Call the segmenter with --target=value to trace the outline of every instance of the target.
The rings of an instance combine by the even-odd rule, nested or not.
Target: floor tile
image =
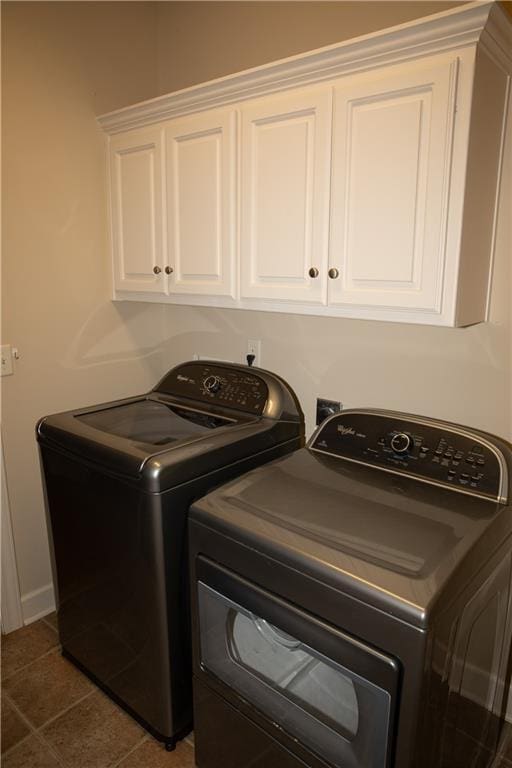
[[[11,706],[4,696],[2,696],[1,729],[1,747],[2,753],[12,747],[28,735],[30,729]]]
[[[508,723],[502,736],[501,745],[500,743],[501,750],[500,750],[503,757],[512,762],[512,726]]]
[[[37,660],[13,675],[4,684],[4,689],[26,718],[37,728],[56,716],[95,689],[91,682],[68,661],[61,656],[60,651],[56,650]]]
[[[55,611],[45,616],[44,615],[43,621],[48,624],[50,624],[55,631],[58,631],[57,613]]]
[[[61,768],[59,761],[41,741],[35,736],[30,736],[29,738],[2,757],[2,768]]]
[[[58,636],[56,632],[41,620],[1,637],[2,663],[2,680],[5,680],[21,668],[37,659],[42,655],[58,645]]]
[[[162,744],[157,742],[153,739],[149,739],[139,746],[119,764],[118,768],[149,768],[194,768],[195,764],[194,757],[194,750],[188,742],[181,741],[173,752],[167,752]]]
[[[492,768],[512,768],[512,727],[507,723],[505,732],[502,736],[500,744],[499,755],[496,761]]]
[[[75,768],[106,768],[118,762],[143,738],[144,732],[134,721],[105,696],[101,692],[97,691],[64,713],[41,730],[43,736],[66,764]]]

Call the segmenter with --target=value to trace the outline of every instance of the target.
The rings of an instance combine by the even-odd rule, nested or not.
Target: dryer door
[[[215,565],[201,559],[197,589],[201,669],[207,674],[212,674],[224,685],[257,708],[260,713],[331,765],[341,768],[383,768],[389,764],[393,714],[396,704],[398,667],[395,661],[289,604]]]

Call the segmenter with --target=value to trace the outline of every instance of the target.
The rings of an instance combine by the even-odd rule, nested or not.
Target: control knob
[[[402,454],[407,452],[411,446],[412,442],[412,438],[408,434],[404,433],[395,433],[391,439],[390,444],[395,453]]]
[[[205,390],[212,394],[216,393],[221,387],[221,383],[220,378],[214,375],[209,375],[211,376],[206,377],[203,382],[203,386]]]

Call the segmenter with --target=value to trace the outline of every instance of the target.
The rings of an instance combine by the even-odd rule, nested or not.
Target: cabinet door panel
[[[260,298],[325,304],[326,295],[331,97],[330,88],[304,90],[294,95],[259,101],[242,108],[242,159],[241,284],[241,298]],[[311,267],[318,268],[319,276],[314,279],[308,274]]]
[[[340,277],[329,282],[329,300],[331,304],[353,304],[440,312],[441,308],[447,203],[455,101],[456,59],[450,58],[437,63],[395,68],[373,80],[368,74],[352,79],[350,87],[336,87],[333,157],[333,184],[330,265],[339,269]]]
[[[162,174],[162,133],[160,129],[149,129],[113,137],[110,144],[111,179],[112,189],[112,230],[114,257],[114,288],[121,290],[165,293],[166,282],[163,271],[156,275],[153,271],[154,267],[163,268],[162,218],[163,197]]]
[[[236,202],[235,197],[236,127],[234,111],[223,111],[196,116],[167,124],[166,132],[168,180],[168,260],[174,271],[170,279],[170,293],[188,293],[235,296],[235,226]]]

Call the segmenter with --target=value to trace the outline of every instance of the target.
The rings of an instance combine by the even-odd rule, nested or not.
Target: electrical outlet
[[[316,424],[317,426],[328,417],[342,410],[343,407],[341,402],[321,398],[317,398],[316,409]]]
[[[247,343],[247,348],[246,359],[242,362],[247,363],[247,355],[254,355],[254,358],[252,362],[252,366],[261,367],[261,341],[257,340],[249,339]]]
[[[13,375],[12,350],[11,345],[3,345],[0,347],[1,363],[1,376]]]

